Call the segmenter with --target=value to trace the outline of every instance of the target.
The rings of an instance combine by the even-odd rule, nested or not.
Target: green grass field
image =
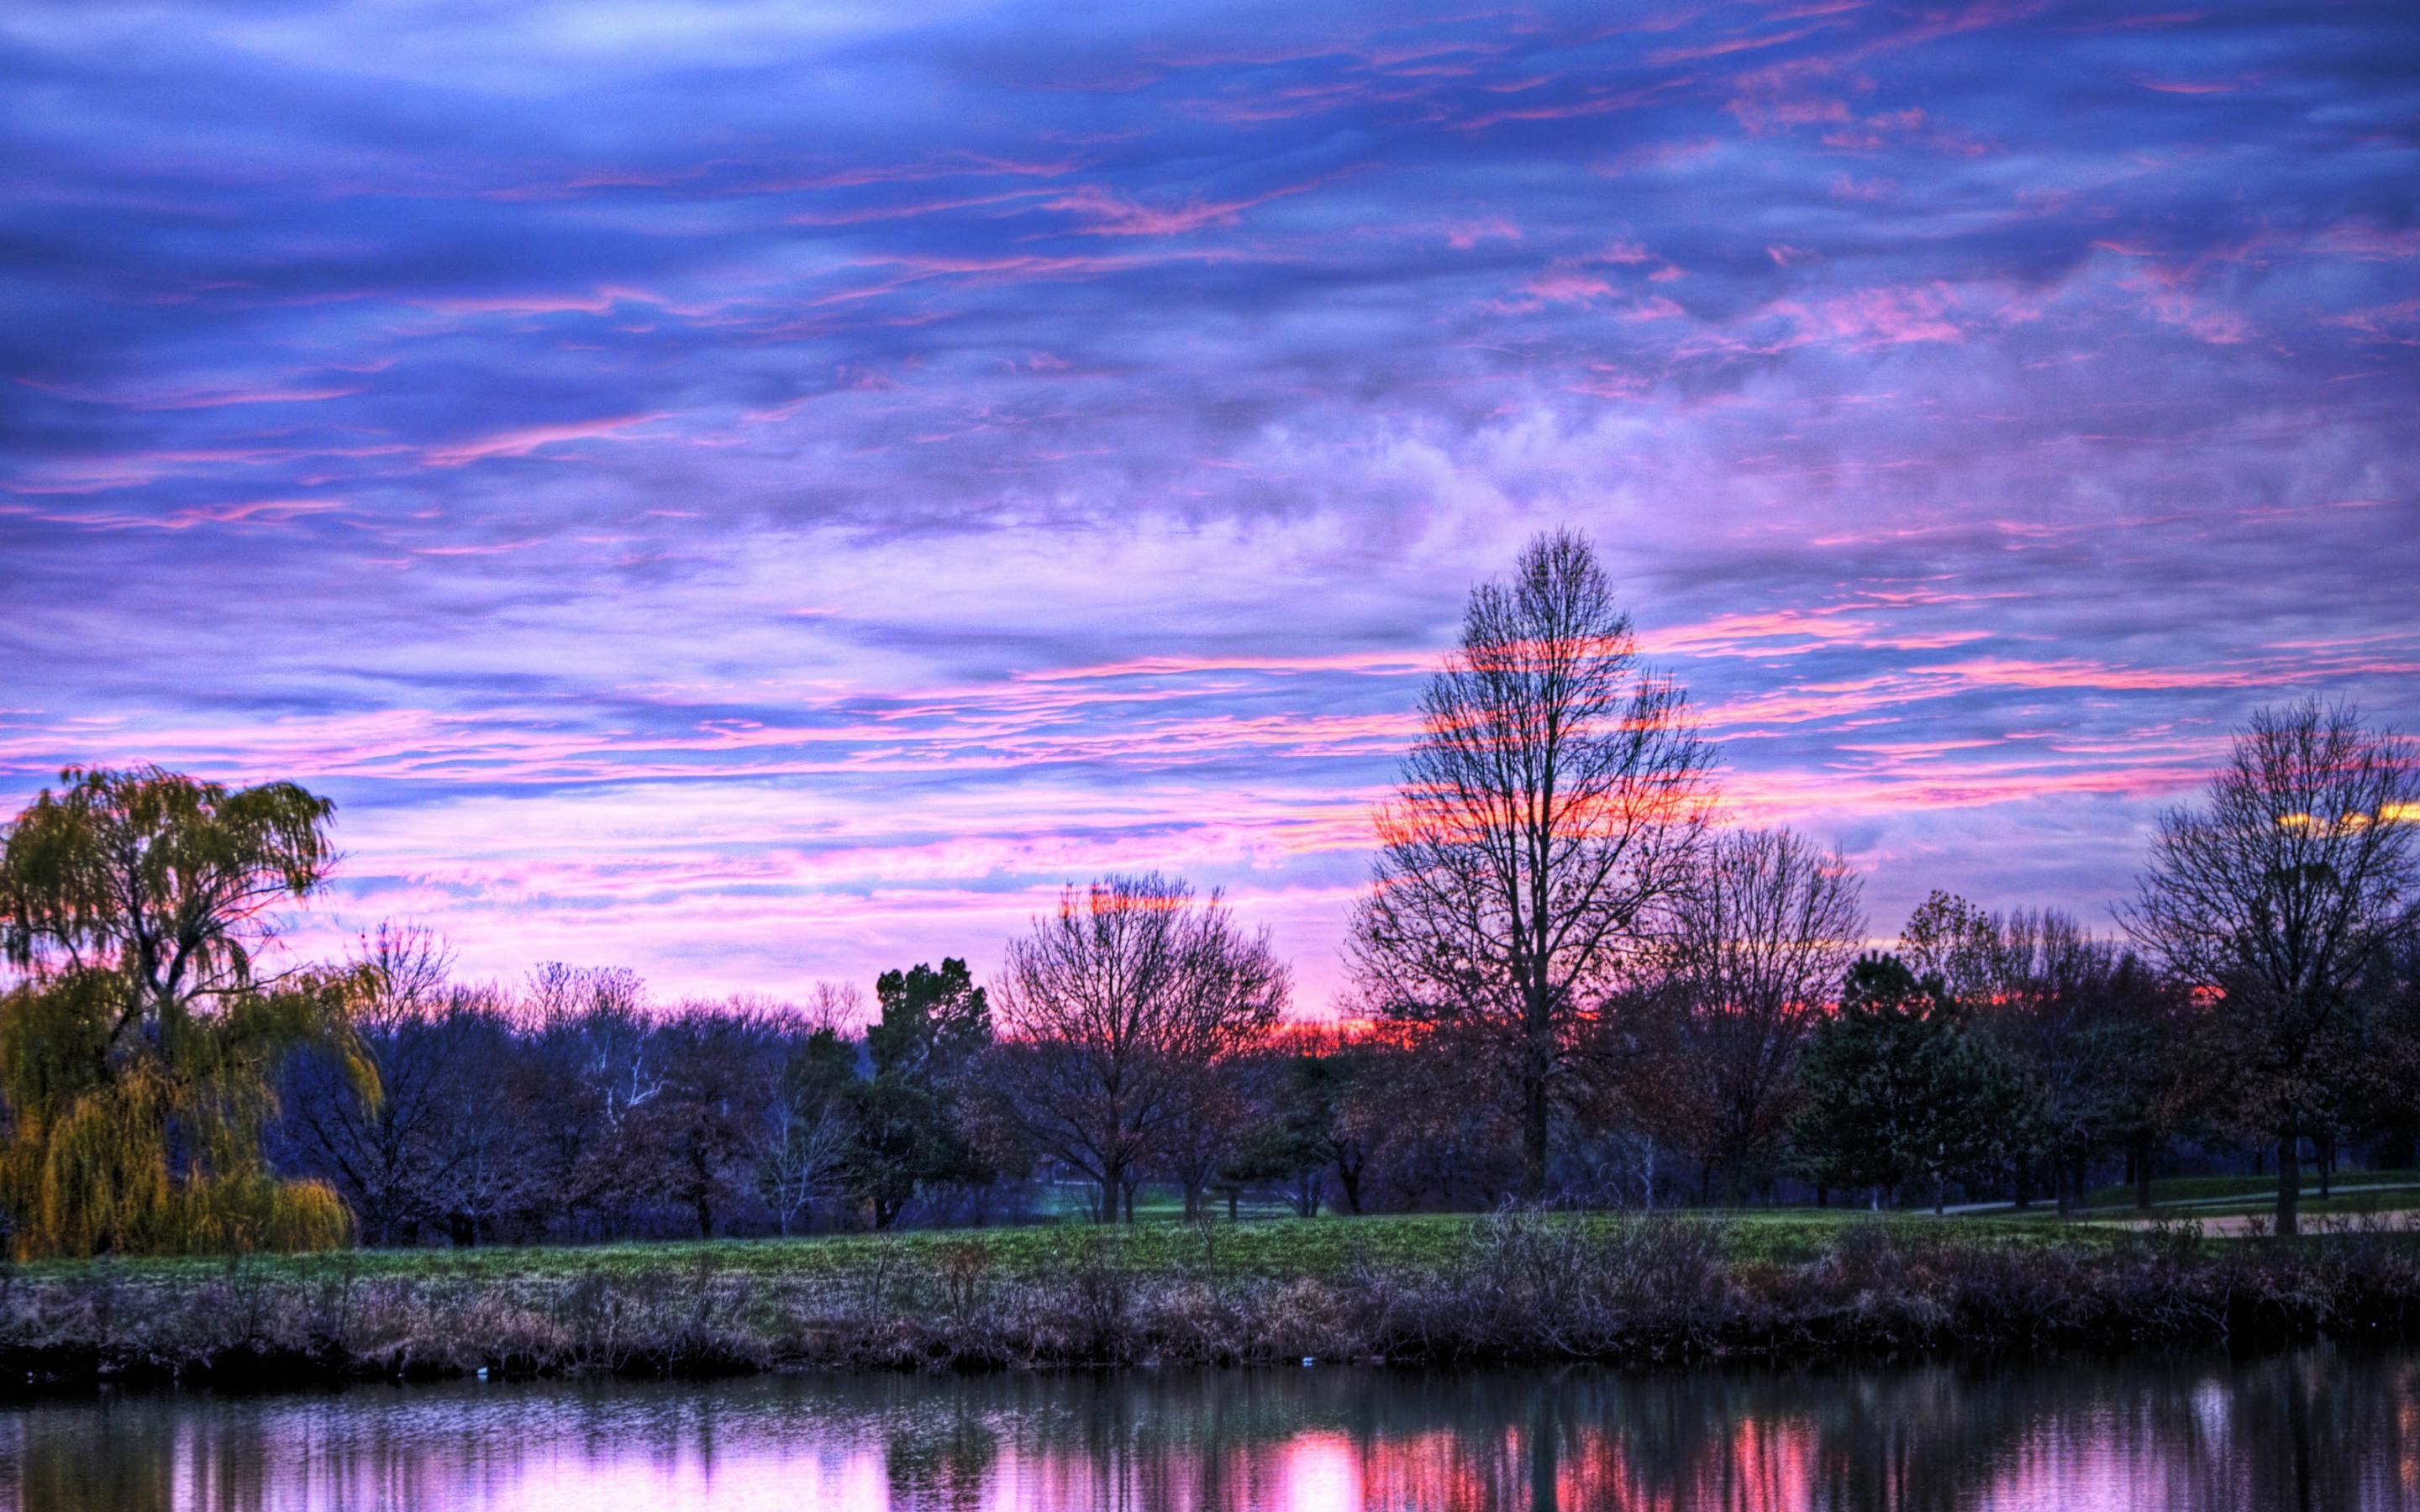
[[[2154,1205],[2202,1202],[2273,1203],[2278,1181],[2273,1174],[2263,1176],[2217,1176],[2163,1179],[2151,1183]],[[2395,1169],[2368,1171],[2337,1171],[2331,1185],[2339,1188],[2408,1185],[2406,1193],[2376,1193],[2375,1197],[2420,1202],[2420,1171]],[[2099,1187],[2086,1194],[2086,1207],[2133,1209],[2137,1198],[2133,1185]],[[2302,1196],[2305,1205],[2317,1200],[2319,1187],[2316,1176],[2306,1172],[2303,1178]]]
[[[458,1284],[549,1280],[587,1273],[657,1274],[707,1268],[730,1274],[856,1279],[893,1267],[913,1271],[978,1259],[985,1272],[1005,1276],[1042,1276],[1098,1257],[1132,1271],[1220,1276],[1334,1277],[1361,1265],[1398,1268],[1440,1265],[1470,1246],[1486,1219],[1473,1214],[1295,1217],[1283,1203],[1267,1197],[1242,1204],[1239,1222],[1187,1223],[1179,1191],[1170,1185],[1139,1192],[1136,1224],[1101,1227],[1089,1222],[1078,1189],[1053,1193],[1026,1226],[773,1239],[640,1242],[597,1245],[374,1250],[310,1255],[25,1262],[14,1272],[28,1280],[101,1273],[131,1282],[193,1280],[225,1273],[233,1262],[255,1275],[294,1280],[406,1277]],[[1721,1225],[1730,1255],[1741,1260],[1800,1261],[1823,1253],[1847,1225],[1869,1224],[1938,1238],[1945,1229],[1993,1244],[2089,1244],[2110,1242],[2110,1226],[2061,1222],[2046,1202],[2022,1212],[2007,1210],[1941,1219],[1916,1209],[1874,1215],[1855,1207],[1681,1211],[1683,1218]],[[2273,1200],[2274,1178],[2195,1177],[2156,1181],[2154,1217],[2180,1220],[2267,1211]],[[2402,1191],[2361,1192],[2358,1187],[2420,1180],[2420,1171],[2344,1172],[2332,1200],[2306,1186],[2303,1211],[2317,1217],[2420,1208],[2420,1183]],[[2132,1187],[2096,1189],[2081,1216],[2107,1221],[2135,1213]],[[1558,1223],[1619,1224],[1632,1219],[1600,1213],[1557,1216]]]
[[[1443,1265],[1478,1241],[1486,1218],[1466,1214],[1264,1219],[1196,1225],[1164,1219],[1106,1227],[1069,1222],[1014,1227],[771,1239],[654,1242],[606,1245],[387,1250],[249,1257],[237,1263],[217,1257],[27,1262],[16,1273],[28,1280],[104,1273],[131,1283],[199,1280],[225,1273],[233,1264],[257,1278],[299,1281],[408,1277],[445,1283],[509,1284],[597,1273],[622,1275],[708,1269],[726,1274],[858,1279],[889,1268],[921,1272],[977,1260],[988,1274],[1041,1277],[1096,1258],[1131,1271],[1215,1276],[1336,1277],[1363,1265],[1394,1271]],[[1872,1215],[1850,1209],[1687,1212],[1683,1219],[1718,1224],[1734,1259],[1782,1262],[1808,1259],[1829,1248],[1846,1225],[1871,1224],[1913,1235],[1942,1236],[1944,1221],[1917,1213]],[[2108,1242],[2106,1230],[2066,1226],[2038,1214],[1982,1224],[1947,1220],[1957,1232],[1987,1243],[2091,1244]],[[1555,1215],[1554,1224],[1610,1225],[1637,1220],[1610,1214]]]

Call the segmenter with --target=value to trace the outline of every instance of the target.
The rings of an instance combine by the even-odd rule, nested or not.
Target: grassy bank
[[[960,1368],[1330,1360],[1663,1362],[1732,1357],[1795,1359],[2261,1343],[2316,1336],[2420,1337],[2420,1240],[2397,1224],[2288,1242],[2215,1242],[2184,1224],[2141,1232],[2005,1222],[1985,1225],[1814,1214],[1726,1218],[1514,1215],[1092,1228],[1063,1227],[780,1242],[28,1265],[0,1285],[0,1380],[26,1390],[163,1379],[250,1383],[465,1374],[702,1374],[790,1368]]]

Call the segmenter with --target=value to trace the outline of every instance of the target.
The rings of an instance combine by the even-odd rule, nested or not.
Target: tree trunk
[[[1348,1214],[1358,1217],[1362,1212],[1360,1191],[1360,1165],[1339,1162],[1337,1167],[1340,1183]]]
[[[1545,1196],[1549,1122],[1549,1097],[1545,1075],[1541,1068],[1525,1068],[1522,1088],[1524,1129],[1523,1200],[1533,1203],[1543,1202]]]
[[[1112,1224],[1118,1221],[1120,1195],[1122,1184],[1117,1171],[1110,1169],[1105,1171],[1100,1182],[1100,1200],[1096,1221],[1104,1224]]]
[[[2300,1194],[2299,1130],[2290,1119],[2277,1141],[2278,1185],[2274,1219],[2274,1232],[2280,1236],[2291,1236],[2299,1233],[2298,1219]]]
[[[2135,1205],[2139,1210],[2149,1211],[2153,1206],[2152,1168],[2153,1161],[2151,1147],[2147,1139],[2138,1144],[2133,1163],[2133,1177],[2135,1192]]]
[[[1559,1492],[1558,1448],[1559,1426],[1552,1397],[1542,1389],[1531,1415],[1528,1448],[1530,1489],[1529,1505],[1531,1512],[1558,1512]]]
[[[2328,1128],[2315,1136],[2315,1162],[2319,1177],[2319,1196],[2323,1201],[2330,1197],[2336,1158],[2336,1137],[2333,1128]]]

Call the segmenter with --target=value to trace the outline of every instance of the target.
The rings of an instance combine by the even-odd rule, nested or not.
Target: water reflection
[[[0,1489],[29,1512],[163,1507],[607,1509],[632,1506],[1016,1509],[1439,1509],[1714,1508],[2420,1507],[2420,1355],[2357,1356],[2317,1350],[2246,1364],[2195,1360],[1975,1373],[1936,1367],[1875,1373],[1622,1375],[1590,1370],[1454,1374],[1337,1370],[923,1380],[898,1377],[752,1381],[721,1385],[473,1385],[248,1398],[159,1395],[11,1410],[0,1427]]]

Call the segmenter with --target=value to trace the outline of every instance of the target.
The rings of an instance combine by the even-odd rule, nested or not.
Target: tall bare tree
[[[2400,735],[2366,727],[2353,705],[2309,702],[2258,711],[2235,740],[2230,760],[2211,780],[2202,808],[2164,813],[2135,903],[2122,914],[2126,929],[2178,977],[2214,996],[2220,1039],[2261,1119],[2275,1134],[2280,1171],[2274,1225],[2280,1234],[2297,1231],[2300,1140],[2327,1099],[2333,1052],[2345,1044],[2358,980],[2396,942],[2420,927],[2420,751]]]
[[[1001,1095],[1002,1118],[1034,1150],[1078,1169],[1098,1185],[1100,1221],[1112,1221],[1141,1164],[1197,1105],[1202,1070],[1251,1046],[1276,1020],[1289,997],[1289,975],[1265,932],[1245,933],[1215,890],[1203,903],[1182,880],[1148,874],[1110,877],[1063,894],[1058,909],[1009,947],[1005,970],[994,984],[1002,1039],[989,1083]]]
[[[1699,879],[1672,908],[1663,986],[1671,1029],[1650,1069],[1699,1156],[1734,1196],[1747,1170],[1772,1150],[1786,1130],[1797,1063],[1813,1023],[1832,998],[1866,932],[1859,880],[1843,856],[1785,828],[1722,831],[1712,841]]]
[[[1525,1196],[1544,1196],[1552,1106],[1578,1048],[1644,943],[1652,912],[1683,891],[1693,876],[1707,818],[1712,752],[1697,734],[1682,689],[1641,665],[1629,615],[1619,607],[1590,544],[1579,534],[1558,531],[1532,541],[1509,579],[1478,586],[1468,601],[1459,647],[1430,683],[1422,702],[1422,733],[1404,763],[1399,794],[1375,814],[1381,846],[1370,891],[1357,910],[1348,953],[1361,990],[1388,1014],[1403,1020],[1483,1028],[1505,1055],[1519,1104]]]

